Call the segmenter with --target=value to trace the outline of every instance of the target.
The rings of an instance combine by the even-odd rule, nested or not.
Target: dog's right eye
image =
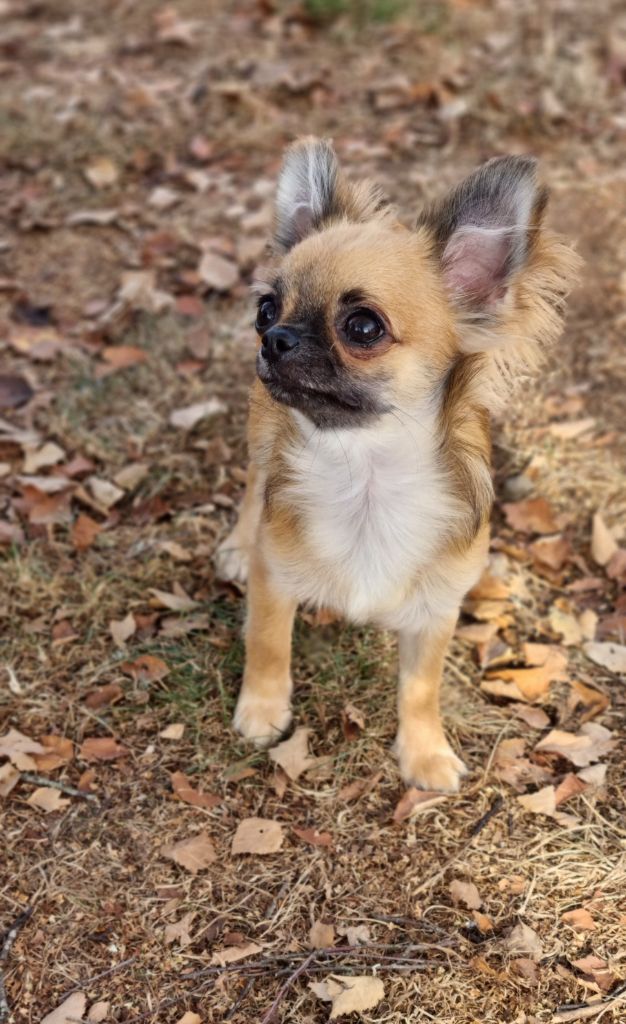
[[[275,300],[270,296],[265,296],[260,301],[258,306],[255,326],[257,331],[261,333],[268,329],[274,323],[277,318],[277,306]]]

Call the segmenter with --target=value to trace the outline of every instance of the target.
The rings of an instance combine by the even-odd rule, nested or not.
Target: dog
[[[249,413],[249,467],[246,493],[236,528],[218,550],[218,575],[247,580],[246,661],[234,719],[236,731],[259,746],[269,746],[283,737],[292,720],[290,652],[293,620],[299,603],[332,609],[354,623],[373,623],[397,633],[399,645],[398,727],[395,748],[405,783],[433,791],[456,791],[466,768],[446,739],[439,712],[439,691],[446,650],[454,632],[462,600],[486,567],[493,488],[490,464],[490,417],[505,405],[514,383],[540,367],[544,351],[561,333],[564,301],[576,271],[576,253],[542,226],[548,191],[537,183],[536,160],[525,156],[497,157],[477,169],[452,192],[420,213],[414,229],[404,226],[376,186],[346,180],[330,142],[306,137],[288,148],[278,182],[274,231],[275,269],[260,289],[256,319],[258,346]]]

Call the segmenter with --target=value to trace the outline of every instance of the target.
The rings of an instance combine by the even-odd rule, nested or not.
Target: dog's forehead
[[[341,224],[310,236],[288,253],[281,265],[279,279],[285,307],[306,306],[318,308],[336,304],[340,297],[354,293],[364,295],[383,303],[396,301],[401,282],[420,273],[430,274],[427,249],[417,236],[400,225],[361,225]]]

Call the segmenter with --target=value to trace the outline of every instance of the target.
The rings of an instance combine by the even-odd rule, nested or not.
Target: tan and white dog
[[[457,790],[464,766],[447,741],[440,718],[438,693],[445,655],[463,597],[481,575],[487,556],[492,487],[490,468],[490,413],[502,407],[514,382],[539,366],[542,352],[561,333],[563,300],[575,271],[577,256],[541,227],[548,193],[537,185],[534,159],[502,157],[483,165],[440,202],[422,212],[414,231],[402,225],[374,186],[347,183],[330,143],[306,138],[288,149],[278,184],[275,233],[276,269],[259,298],[256,326],[260,338],[249,415],[249,479],[238,524],[218,552],[219,574],[248,579],[245,672],[233,722],[239,733],[261,746],[277,742],[291,722],[290,648],[294,615],[300,602],[333,609],[355,623],[371,622],[397,632],[400,641],[397,752],[404,781],[431,790]]]

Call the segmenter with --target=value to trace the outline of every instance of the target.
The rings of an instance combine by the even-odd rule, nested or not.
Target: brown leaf
[[[148,354],[146,350],[136,346],[122,345],[106,346],[102,351],[102,356],[105,361],[106,365],[101,372],[107,374],[143,363],[147,360]]]
[[[589,931],[596,930],[597,924],[588,910],[584,908],[578,908],[561,914],[561,920],[577,931]]]
[[[236,263],[212,251],[207,251],[203,256],[198,267],[198,272],[203,283],[213,290],[224,292],[230,291],[239,280],[239,269]]]
[[[384,998],[384,984],[380,978],[369,976],[347,975],[330,975],[321,982],[310,982],[309,987],[319,999],[332,1002],[329,1020],[334,1020],[344,1015],[361,1012],[375,1007]]]
[[[99,478],[95,476],[90,476],[87,481],[88,486],[95,500],[101,508],[107,511],[121,500],[124,496],[124,491],[107,480]]]
[[[308,738],[310,730],[300,726],[290,738],[278,744],[267,752],[272,761],[281,767],[292,781],[297,780],[301,774],[311,769],[316,763],[318,759],[310,755],[308,749]]]
[[[535,750],[556,753],[570,761],[578,767],[585,767],[599,760],[611,751],[618,744],[608,729],[594,722],[588,722],[583,725],[577,734],[558,729],[553,730],[536,745]]]
[[[371,792],[377,785],[383,776],[383,772],[376,772],[371,775],[364,778],[358,779],[342,787],[337,794],[337,799],[348,802],[355,800]]]
[[[544,814],[548,816],[553,816],[556,809],[555,787],[552,785],[548,785],[534,793],[521,795],[516,798],[522,806],[526,810],[536,814]]]
[[[7,734],[0,738],[0,756],[7,757],[19,770],[32,771],[36,770],[36,764],[31,754],[46,754],[46,748],[40,743],[31,739],[17,730],[10,728]]]
[[[77,551],[84,551],[90,548],[98,535],[102,530],[102,526],[99,524],[87,514],[81,513],[77,518],[73,525],[71,533],[71,540],[73,545]]]
[[[533,960],[529,958],[524,957],[515,959],[511,963],[511,971],[531,983],[536,985],[539,981],[539,971],[537,963]]]
[[[567,540],[560,534],[551,537],[543,537],[535,541],[529,545],[529,550],[536,561],[541,564],[546,566],[558,572],[569,559],[571,554],[571,546]]]
[[[34,392],[27,380],[21,376],[10,374],[0,374],[0,410],[12,409],[17,408],[27,403],[32,397]]]
[[[521,738],[510,738],[500,742],[495,754],[493,764],[495,777],[510,785],[518,792],[524,791],[528,783],[539,784],[548,780],[550,776],[541,766],[533,764],[525,755],[525,741]]]
[[[521,953],[530,955],[534,961],[540,960],[543,953],[543,947],[540,939],[536,932],[523,922],[519,922],[511,931],[508,937],[505,941],[505,947],[512,953]]]
[[[80,758],[89,762],[94,761],[105,761],[114,760],[121,757],[127,756],[129,752],[125,747],[119,744],[111,737],[93,737],[85,740],[80,748],[79,754]]]
[[[582,721],[587,721],[606,711],[610,704],[609,696],[578,681],[571,681],[570,686],[570,694],[567,704],[568,709],[572,712],[580,710],[582,717]]]
[[[180,800],[193,806],[210,809],[218,805],[222,802],[220,797],[212,794],[204,793],[194,789],[190,781],[184,773],[178,771],[170,774],[170,779],[174,793]]]
[[[198,602],[194,601],[180,586],[177,593],[171,593],[154,588],[150,588],[150,592],[154,595],[158,606],[167,608],[172,611],[181,612],[189,611],[197,607]]]
[[[618,548],[617,542],[606,525],[600,513],[595,513],[592,520],[591,553],[593,559],[598,565],[603,566],[607,565]]]
[[[583,645],[583,649],[587,657],[595,663],[607,669],[614,674],[626,674],[626,645],[609,642],[588,642]]]
[[[534,649],[537,657],[542,656],[543,660],[534,667],[522,669],[515,669],[499,668],[488,673],[491,680],[496,676],[500,680],[514,684],[523,699],[533,702],[545,694],[552,682],[568,680],[567,658],[561,650],[547,645],[530,645],[526,644],[525,649]]]
[[[186,1011],[180,1019],[175,1024],[203,1024],[202,1019],[199,1014],[192,1011]]]
[[[610,991],[616,980],[616,976],[612,974],[608,968],[608,963],[604,960],[592,954],[590,954],[580,959],[572,961],[572,965],[581,971],[597,984],[601,991],[605,992]]]
[[[281,824],[274,820],[252,817],[241,821],[233,838],[231,850],[232,855],[241,854],[265,855],[277,852],[282,847],[284,840],[284,833]]]
[[[122,620],[111,620],[109,624],[109,629],[116,646],[123,649],[127,640],[132,637],[136,630],[136,623],[132,611]]]
[[[176,741],[182,739],[185,731],[185,727],[184,723],[171,723],[158,733],[160,738]]]
[[[316,829],[312,828],[300,828],[292,825],[292,830],[298,838],[305,842],[317,847],[328,847],[332,846],[332,837],[330,833],[326,832],[320,832]]]
[[[75,992],[69,996],[56,1009],[49,1013],[41,1020],[41,1024],[74,1024],[74,1022],[82,1020],[85,1012],[87,1002],[87,998],[85,994],[81,992]]]
[[[230,945],[224,949],[215,951],[212,956],[210,963],[222,967],[229,963],[235,962],[261,952],[263,947],[254,942],[250,941],[242,944]]]
[[[56,789],[45,787],[36,788],[27,800],[30,805],[38,808],[46,813],[50,813],[60,810],[71,802],[62,798],[62,793]]]
[[[564,646],[574,646],[579,644],[582,640],[582,632],[578,620],[570,613],[560,608],[555,603],[550,610],[549,617],[549,622],[551,630],[562,638],[562,642]]]
[[[20,773],[18,769],[14,768],[10,762],[6,762],[0,766],[0,797],[5,798],[10,794],[17,784],[20,778]]]
[[[123,697],[123,691],[121,687],[118,683],[110,683],[89,692],[86,696],[84,702],[86,707],[91,710],[95,710],[99,708],[116,702]]]
[[[483,934],[487,934],[494,931],[494,924],[491,918],[478,910],[474,909],[472,912],[472,916],[475,923],[479,930]]]
[[[357,739],[365,727],[365,718],[363,713],[353,704],[347,703],[343,708],[341,712],[341,722],[343,734],[346,740],[350,742]]]
[[[162,659],[154,655],[146,654],[138,657],[132,662],[124,662],[120,665],[120,669],[126,674],[130,675],[135,681],[142,682],[157,682],[164,678],[169,674],[170,670],[166,662]]]
[[[398,824],[410,817],[430,808],[446,800],[447,796],[438,792],[423,791],[413,787],[405,792],[397,804],[393,814],[393,821]]]
[[[495,576],[488,570],[486,570],[479,581],[469,592],[468,597],[473,600],[505,600],[510,597],[511,590],[509,586],[501,579]]]
[[[119,175],[118,167],[114,163],[108,156],[102,155],[92,160],[85,169],[85,176],[91,185],[97,189],[109,187],[117,182]]]
[[[315,921],[309,930],[308,941],[308,945],[310,949],[322,949],[334,946],[335,940],[335,930],[332,924],[324,923],[320,921]]]
[[[502,507],[508,524],[513,528],[521,532],[528,533],[551,534],[558,532],[559,525],[555,518],[554,512],[550,504],[545,498],[540,497],[533,499],[527,499],[514,503],[505,503]]]
[[[161,856],[171,860],[193,874],[208,867],[218,858],[212,841],[206,832],[201,832],[191,837],[172,844],[167,844],[161,848]]]
[[[548,716],[541,708],[528,706],[523,704],[511,705],[511,710],[515,712],[516,717],[520,718],[528,725],[532,728],[540,730],[545,728],[550,724],[550,720]]]
[[[90,1008],[87,1017],[88,1024],[102,1024],[102,1022],[106,1020],[109,1015],[110,1005],[110,1001],[96,1001]]]
[[[47,752],[44,754],[34,754],[33,757],[38,771],[43,772],[51,771],[67,763],[72,760],[74,752],[72,741],[64,737],[54,734],[42,736],[41,741]]]
[[[177,941],[182,949],[191,944],[193,940],[189,930],[195,916],[195,911],[190,911],[178,921],[166,925],[164,931],[164,940],[167,945]]]
[[[223,402],[216,398],[211,398],[203,402],[175,410],[169,415],[169,423],[173,426],[181,429],[190,430],[203,419],[225,413],[228,409]]]
[[[562,440],[572,440],[591,430],[594,426],[596,421],[593,417],[587,417],[582,419],[566,421],[550,424],[548,430],[551,435]]]
[[[586,783],[572,773],[568,773],[556,788],[555,793],[555,802],[557,806],[567,801],[573,796],[577,795],[582,792],[587,788]]]
[[[475,884],[471,882],[466,882],[455,878],[449,885],[449,890],[452,900],[455,905],[461,904],[471,910],[478,910],[482,905],[482,900]]]

